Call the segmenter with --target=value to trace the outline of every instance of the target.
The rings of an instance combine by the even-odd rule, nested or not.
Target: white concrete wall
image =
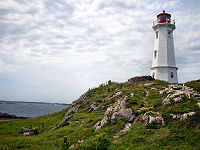
[[[178,81],[177,75],[177,71],[176,68],[162,67],[158,68],[155,68],[151,69],[151,75],[152,77],[154,73],[155,76],[153,77],[156,79],[165,81],[171,83],[177,83]],[[171,72],[173,72],[173,78],[171,78]]]
[[[167,22],[166,24],[162,23],[163,24],[158,24],[155,26],[153,26],[155,33],[159,31],[157,40],[155,35],[153,54],[153,59],[152,64],[151,75],[155,74],[154,78],[157,79],[166,81],[171,83],[175,83],[178,82],[177,74],[177,70],[175,60],[174,46],[173,39],[173,31],[175,28],[176,27],[171,24],[169,25]],[[157,51],[157,55],[155,59],[154,53],[155,49]],[[171,78],[171,72],[173,72],[173,78]],[[170,34],[168,33],[170,30]]]

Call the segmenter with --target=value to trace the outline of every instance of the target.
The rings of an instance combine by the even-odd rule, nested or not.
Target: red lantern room
[[[170,23],[171,17],[171,15],[167,13],[166,14],[164,9],[163,11],[164,12],[157,15],[157,19],[158,23]]]

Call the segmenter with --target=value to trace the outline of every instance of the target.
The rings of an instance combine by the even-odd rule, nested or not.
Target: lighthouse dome
[[[159,23],[170,23],[171,15],[172,14],[165,13],[165,10],[163,10],[163,12],[157,15],[158,24]]]

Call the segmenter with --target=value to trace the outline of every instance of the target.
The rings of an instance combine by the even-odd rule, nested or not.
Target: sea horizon
[[[57,103],[41,102],[36,102],[18,101],[10,101],[0,100],[0,112],[2,113],[6,113],[10,115],[14,115],[18,117],[37,117],[45,115],[50,114],[61,111],[62,110],[67,108],[70,104],[61,103]]]

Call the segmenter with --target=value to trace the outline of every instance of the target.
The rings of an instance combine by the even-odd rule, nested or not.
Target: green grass
[[[186,84],[184,85],[191,87],[195,90],[199,92],[200,92],[200,78],[199,80],[189,81],[191,82],[186,82]]]
[[[153,85],[145,86],[144,84],[150,82],[122,83],[109,83],[87,91],[87,99],[80,103],[81,107],[78,113],[73,113],[73,118],[55,130],[51,131],[52,128],[62,121],[68,109],[61,111],[61,112],[50,115],[18,121],[4,122],[0,124],[0,149],[12,150],[13,149],[23,149],[38,150],[51,149],[55,150],[60,149],[63,142],[63,137],[66,136],[69,141],[70,145],[75,145],[73,149],[84,149],[93,150],[101,149],[101,145],[105,149],[108,147],[113,150],[145,150],[174,149],[181,150],[185,149],[190,150],[196,150],[200,149],[200,118],[199,114],[195,120],[186,120],[182,121],[178,120],[173,120],[170,116],[171,113],[179,113],[181,114],[194,111],[200,114],[200,109],[196,106],[197,100],[192,98],[183,97],[184,101],[180,103],[176,104],[172,102],[171,104],[164,106],[160,105],[162,101],[167,95],[160,95],[158,90],[162,90],[169,84],[162,81],[152,81]],[[127,119],[124,118],[118,121],[108,123],[101,129],[95,132],[94,124],[103,118],[105,110],[99,110],[88,113],[84,111],[89,107],[88,102],[98,99],[104,100],[97,105],[107,108],[109,104],[114,104],[118,99],[126,97],[127,106],[135,112],[141,107],[154,107],[150,110],[154,112],[159,112],[165,120],[165,126],[158,126],[151,124],[145,126],[139,122],[134,125],[130,131],[125,134],[120,135],[117,139],[113,138],[119,131],[123,129]],[[37,127],[39,130],[39,135],[24,136],[21,127],[31,128]],[[197,81],[188,82],[187,85],[192,87],[199,92],[200,82],[198,79]],[[123,94],[117,96],[111,100],[107,100],[107,98],[112,96],[120,90]],[[143,111],[136,114],[141,115],[147,111]],[[134,93],[134,97],[130,97],[130,93]],[[147,97],[145,92],[148,91],[149,95]],[[77,141],[85,140],[81,143]],[[149,113],[153,116],[155,114]],[[100,144],[102,141],[104,144]]]

